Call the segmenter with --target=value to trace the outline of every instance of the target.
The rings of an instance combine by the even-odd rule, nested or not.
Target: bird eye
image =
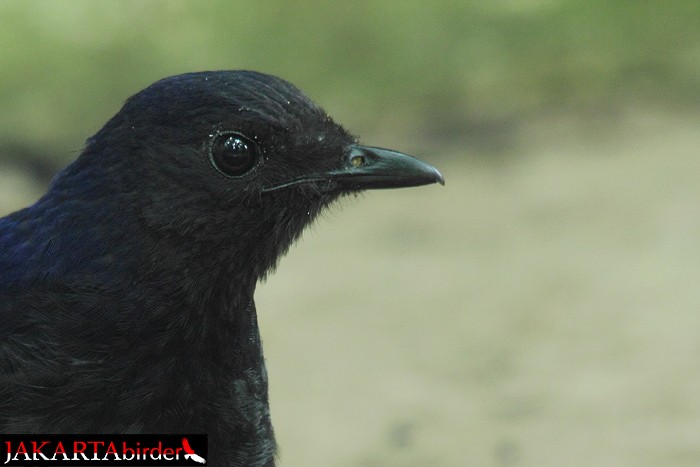
[[[213,165],[219,172],[228,177],[236,177],[244,175],[254,167],[257,159],[257,149],[254,142],[238,134],[224,134],[215,136],[210,147],[210,160]]]

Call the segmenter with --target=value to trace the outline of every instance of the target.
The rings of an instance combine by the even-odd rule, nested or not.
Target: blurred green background
[[[700,465],[700,216],[697,204],[700,193],[700,1],[517,0],[420,2],[378,2],[182,1],[3,0],[0,7],[0,215],[35,201],[56,171],[76,157],[84,141],[118,110],[124,99],[161,77],[194,70],[248,68],[275,74],[292,81],[365,142],[416,154],[442,168],[448,185],[378,192],[343,201],[311,229],[256,294],[271,381],[271,404],[282,466],[691,466]]]

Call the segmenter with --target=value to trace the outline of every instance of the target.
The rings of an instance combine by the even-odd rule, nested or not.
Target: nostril
[[[362,156],[355,156],[350,159],[350,161],[352,166],[357,168],[363,166],[365,163],[365,158]]]

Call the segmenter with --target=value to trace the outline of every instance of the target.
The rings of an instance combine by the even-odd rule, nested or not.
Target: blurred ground
[[[700,465],[700,288],[700,239],[699,182],[700,115],[634,109],[598,123],[560,116],[522,125],[516,145],[485,157],[454,149],[452,154],[422,154],[430,162],[438,158],[448,185],[376,192],[344,200],[315,225],[281,263],[279,270],[256,293],[271,382],[271,405],[280,447],[281,466],[617,466]],[[0,172],[0,215],[32,202],[44,187],[7,170]]]
[[[700,313],[700,247],[699,176],[700,117],[636,110],[622,115],[612,130],[592,132],[565,118],[533,124],[525,132],[519,158],[497,164],[459,163],[467,154],[454,154],[454,162],[442,166],[448,185],[367,194],[362,200],[345,202],[308,234],[257,294],[271,379],[272,407],[284,466],[328,465],[341,466],[644,466],[700,464]]]
[[[283,466],[591,466],[699,465],[700,461],[700,313],[700,247],[699,174],[700,116],[636,109],[619,115],[615,122],[586,123],[563,115],[522,126],[518,146],[485,160],[460,151],[441,166],[448,185],[369,193],[356,199],[347,199],[316,224],[282,262],[277,273],[258,289],[257,300],[271,381],[271,402]],[[0,180],[0,206],[3,214],[36,198],[36,184]]]

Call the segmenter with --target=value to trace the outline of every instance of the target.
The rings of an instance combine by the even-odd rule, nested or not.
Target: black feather
[[[121,111],[88,141],[79,158],[53,180],[47,193],[35,205],[0,219],[0,432],[85,433],[208,433],[210,465],[273,465],[275,445],[267,401],[267,379],[253,298],[256,282],[267,274],[302,231],[325,206],[347,191],[335,187],[332,174],[343,165],[354,139],[293,85],[272,76],[246,71],[221,71],[186,74],[161,80],[127,100]],[[213,140],[232,135],[255,150],[254,167],[242,175],[228,176],[212,165]],[[287,188],[268,191],[264,188],[284,186],[291,180],[303,180]]]

